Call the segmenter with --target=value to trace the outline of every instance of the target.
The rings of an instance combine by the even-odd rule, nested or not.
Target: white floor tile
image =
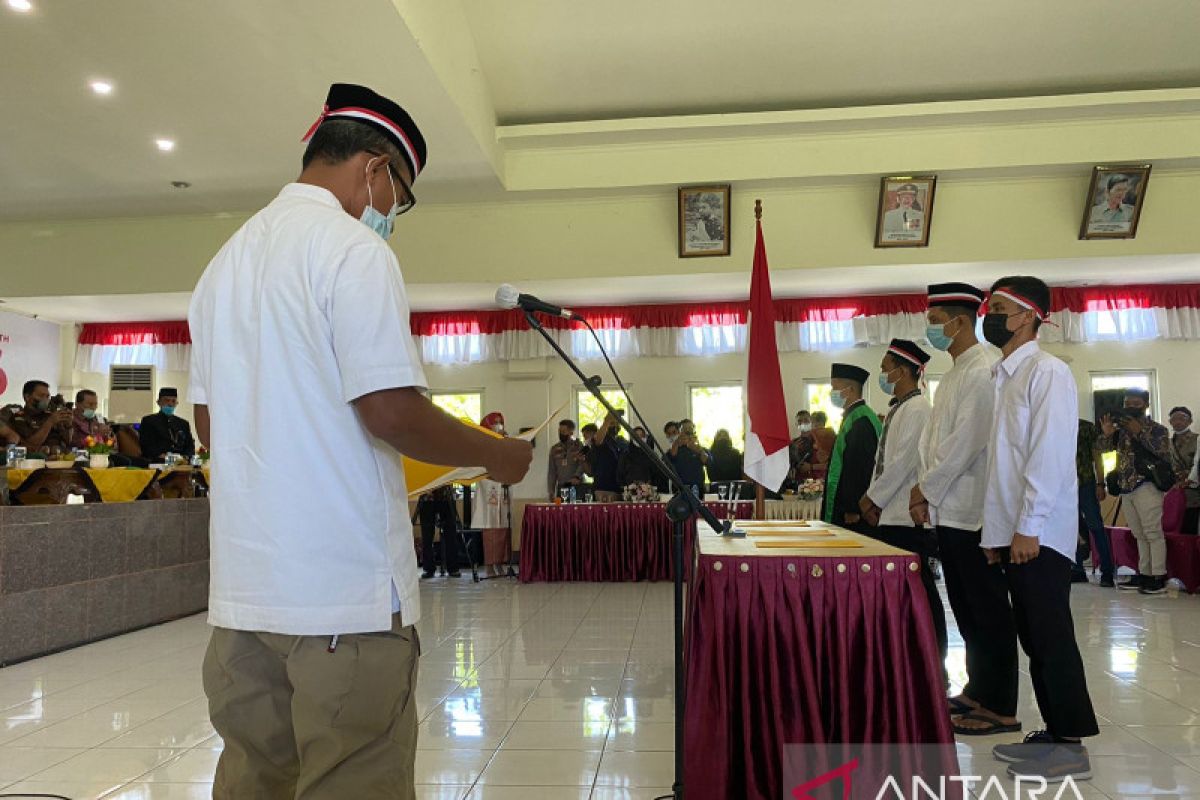
[[[674,725],[671,588],[668,584],[531,584],[434,581],[422,585],[424,655],[416,694],[422,718],[417,751],[418,797],[542,800],[648,798],[667,792],[673,778]],[[210,631],[200,615],[0,670],[0,786],[4,792],[58,792],[74,797],[175,798],[208,797],[222,743],[209,724],[199,669]],[[1103,732],[1087,742],[1097,777],[1080,787],[1083,798],[1200,797],[1200,597],[1142,598],[1082,585],[1072,591],[1072,604],[1089,686]],[[960,747],[982,768],[1004,770],[990,755],[991,746],[1012,736],[964,739]],[[1019,711],[1027,732],[1041,724],[1023,656]],[[958,682],[965,678],[962,646],[951,617],[950,673]]]

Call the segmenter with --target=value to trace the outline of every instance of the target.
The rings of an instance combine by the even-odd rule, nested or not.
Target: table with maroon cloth
[[[581,503],[577,504],[529,504],[525,506],[520,539],[520,578],[521,582],[562,581],[622,582],[627,581],[664,581],[672,579],[672,524],[665,514],[665,503]],[[712,502],[705,504],[722,520],[730,515],[731,505],[734,518],[748,518],[754,509],[751,500],[734,503]],[[691,564],[691,542],[696,526],[692,520],[685,528],[685,565]]]
[[[837,528],[835,535],[859,540],[862,548],[758,550],[751,539],[727,539],[699,532],[693,578],[689,586],[686,653],[685,785],[688,798],[778,798],[784,796],[784,745],[839,743],[937,744],[937,759],[946,770],[954,770],[953,739],[943,686],[936,635],[919,572],[917,556]]]
[[[1190,594],[1200,590],[1200,537],[1193,535],[1166,532],[1167,562],[1168,577],[1179,579]],[[1111,542],[1114,561],[1116,566],[1130,568],[1136,571],[1138,567],[1138,554],[1137,541],[1128,527],[1107,527]],[[1092,565],[1100,565],[1099,557],[1093,542],[1092,547]]]

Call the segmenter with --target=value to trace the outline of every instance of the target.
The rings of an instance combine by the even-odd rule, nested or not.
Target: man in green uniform
[[[848,364],[834,363],[831,371],[832,403],[845,411],[834,447],[825,488],[823,520],[829,523],[858,530],[862,524],[859,502],[870,486],[881,427],[881,420],[863,399],[863,387],[870,374],[867,370]]]

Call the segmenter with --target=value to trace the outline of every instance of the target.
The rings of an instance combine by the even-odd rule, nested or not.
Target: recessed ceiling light
[[[186,189],[191,187],[191,183],[184,181],[180,181],[171,181],[171,186],[177,189]]]
[[[30,0],[6,0],[7,4],[12,10],[23,13],[26,13],[31,11],[33,7]]]
[[[154,141],[159,151],[170,152],[175,148],[175,144],[174,140],[163,138],[159,138]]]
[[[94,80],[89,83],[89,85],[93,92],[99,95],[108,95],[112,93],[114,88],[113,84],[110,82],[102,80]]]

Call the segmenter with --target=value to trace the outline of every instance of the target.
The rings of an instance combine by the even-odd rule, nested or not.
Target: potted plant
[[[93,469],[105,469],[109,467],[109,455],[115,450],[115,439],[110,437],[106,439],[92,436],[88,436],[84,441],[86,449],[89,454],[89,466]]]

